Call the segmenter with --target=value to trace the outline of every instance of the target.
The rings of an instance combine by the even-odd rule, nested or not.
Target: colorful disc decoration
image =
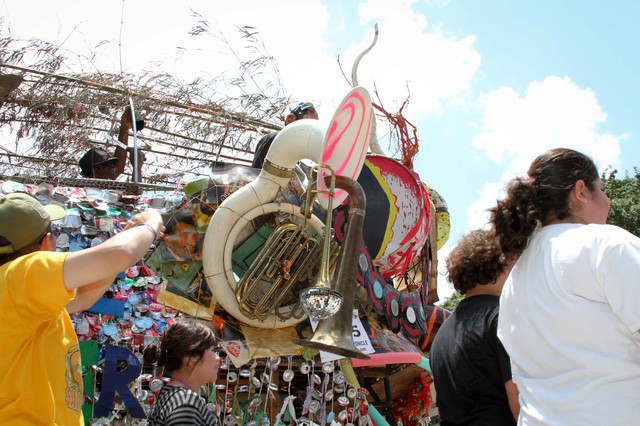
[[[433,202],[436,212],[437,240],[437,249],[439,250],[448,241],[450,232],[450,216],[446,202],[442,196],[432,187],[425,183],[424,185],[428,191],[430,200]]]
[[[380,155],[368,154],[358,180],[367,195],[367,208],[365,217],[364,232],[365,244],[376,265],[384,277],[393,277],[404,273],[412,261],[421,251],[428,238],[430,212],[427,193],[416,174],[394,159]]]
[[[373,115],[373,111],[370,96],[367,90],[361,87],[356,87],[347,94],[334,114],[326,133],[324,143],[324,147],[321,160],[323,164],[327,164],[332,167],[336,175],[346,176],[356,179],[362,169],[369,144]],[[336,189],[333,204],[334,208],[345,200],[347,194],[343,189]],[[328,194],[320,193],[317,198],[320,204],[326,209],[328,205]],[[319,189],[323,191],[327,190],[323,179],[318,179]]]

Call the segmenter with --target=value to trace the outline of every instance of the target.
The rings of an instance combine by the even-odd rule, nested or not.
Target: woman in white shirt
[[[570,425],[635,424],[640,418],[640,278],[640,239],[618,227],[606,224],[610,204],[594,163],[590,158],[574,150],[559,148],[542,153],[531,165],[527,176],[513,179],[508,186],[506,197],[491,210],[491,219],[505,255],[516,262],[501,295],[498,335],[511,358],[513,378],[520,393],[520,425]]]

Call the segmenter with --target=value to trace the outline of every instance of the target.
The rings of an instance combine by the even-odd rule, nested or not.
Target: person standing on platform
[[[319,120],[318,114],[312,102],[301,102],[285,117],[285,126],[286,126],[298,120],[307,119],[312,119]],[[252,167],[258,168],[262,168],[265,159],[270,147],[278,132],[270,132],[262,137],[258,142],[255,151]]]
[[[112,156],[106,151],[99,147],[94,147],[90,149],[80,158],[79,163],[81,170],[81,175],[89,178],[114,180],[124,172],[126,166],[127,152],[132,166],[134,166],[134,151],[132,147],[128,147],[129,131],[133,128],[132,114],[129,105],[122,114],[119,132],[118,139],[114,156]],[[141,172],[145,157],[142,151],[138,148],[138,177],[141,178]],[[136,131],[141,131],[145,125],[144,119],[136,116]]]

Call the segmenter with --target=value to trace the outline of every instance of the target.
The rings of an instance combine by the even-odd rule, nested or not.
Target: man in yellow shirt
[[[162,236],[164,229],[161,216],[157,211],[149,210],[136,215],[128,222],[123,231],[98,246],[72,253],[57,253],[51,231],[51,221],[65,217],[64,209],[54,206],[43,206],[33,197],[24,193],[13,193],[6,195],[0,194],[0,346],[2,353],[0,360],[0,424],[37,424],[76,425],[83,423],[81,409],[83,393],[81,378],[78,342],[69,314],[89,308],[100,298],[112,283],[117,274],[141,259],[158,236]]]

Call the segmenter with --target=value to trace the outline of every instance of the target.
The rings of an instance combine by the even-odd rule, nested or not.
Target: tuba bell
[[[370,357],[358,350],[353,341],[352,332],[353,312],[355,293],[358,282],[356,278],[360,244],[363,230],[366,205],[366,197],[359,183],[353,179],[343,176],[335,176],[335,186],[343,189],[348,193],[351,202],[348,219],[344,245],[334,274],[337,278],[334,290],[343,296],[342,305],[336,314],[328,318],[320,320],[312,338],[308,340],[294,340],[296,344],[332,353],[351,358],[370,359]]]

